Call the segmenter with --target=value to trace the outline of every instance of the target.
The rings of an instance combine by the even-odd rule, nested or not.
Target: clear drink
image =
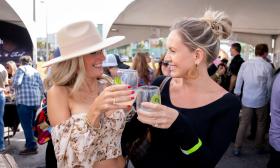
[[[160,91],[159,87],[155,86],[150,86],[146,85],[138,88],[138,90],[136,102],[136,106],[137,110],[140,109],[144,111],[150,111],[141,106],[142,102],[149,102],[157,104],[161,104],[161,100]]]
[[[117,75],[114,79],[114,83],[117,84],[126,84],[131,86],[135,93],[130,96],[135,98],[131,100],[130,101],[118,103],[119,104],[125,105],[129,105],[132,106],[135,100],[137,95],[138,81],[138,74],[136,70],[128,69],[120,69],[117,71]]]

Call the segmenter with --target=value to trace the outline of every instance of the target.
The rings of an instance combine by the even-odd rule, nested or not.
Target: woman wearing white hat
[[[105,81],[102,77],[103,73],[102,62],[106,59],[102,50],[107,47],[125,38],[122,36],[113,37],[102,40],[98,34],[94,25],[90,22],[85,21],[71,24],[60,30],[57,35],[61,56],[48,61],[44,66],[51,66],[51,73],[48,78],[48,83],[52,84],[48,91],[48,114],[50,122],[52,126],[52,138],[54,145],[58,167],[120,167],[124,164],[121,155],[120,140],[127,114],[129,107],[118,103],[131,100],[133,92],[128,85],[112,85],[104,88],[111,83]]]

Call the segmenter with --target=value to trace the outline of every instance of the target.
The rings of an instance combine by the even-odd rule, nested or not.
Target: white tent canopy
[[[276,43],[275,52],[280,52],[280,37],[277,35],[280,34],[280,23],[278,20],[280,13],[280,0],[227,0],[229,1],[221,0],[143,0],[136,0],[130,4],[125,11],[121,13],[114,23],[108,36],[114,36],[112,35],[122,34],[126,36],[126,40],[119,45],[127,44],[134,41],[138,41],[146,39],[152,36],[157,36],[166,37],[170,26],[175,21],[183,17],[201,17],[206,9],[211,8],[214,10],[221,10],[227,12],[233,23],[233,35],[231,36],[231,40],[245,42],[249,44],[255,45],[259,43],[267,43],[272,49],[272,38],[276,38]]]

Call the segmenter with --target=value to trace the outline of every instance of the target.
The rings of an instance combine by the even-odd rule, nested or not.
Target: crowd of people
[[[161,57],[157,65],[148,53],[139,51],[133,57],[131,66],[122,63],[117,54],[105,54],[104,50],[124,39],[126,37],[118,36],[102,39],[93,23],[89,21],[77,22],[66,26],[57,32],[57,39],[60,50],[56,50],[54,58],[45,63],[47,76],[43,82],[38,71],[32,67],[32,61],[30,56],[21,56],[19,68],[13,61],[8,61],[5,67],[0,64],[0,152],[5,152],[4,131],[4,124],[3,120],[5,101],[14,94],[18,115],[26,138],[25,148],[19,154],[24,155],[37,154],[37,145],[32,128],[34,124],[36,113],[44,96],[47,95],[47,113],[51,128],[51,139],[48,143],[46,154],[46,167],[92,167],[109,168],[134,167],[138,168],[161,167],[215,167],[227,149],[231,142],[234,142],[233,156],[242,156],[242,145],[249,127],[255,132],[256,150],[259,155],[265,152],[265,136],[269,129],[269,142],[271,146],[271,156],[267,167],[271,168],[279,163],[280,143],[279,137],[280,133],[280,105],[279,101],[280,89],[280,77],[275,72],[274,66],[267,57],[269,52],[267,44],[259,44],[255,46],[255,58],[244,61],[241,55],[241,46],[238,42],[231,45],[230,52],[232,59],[224,58],[218,58],[220,47],[220,39],[226,39],[231,35],[232,23],[229,18],[224,12],[207,10],[201,18],[185,18],[172,25],[166,43],[167,52]],[[129,105],[122,103],[135,99],[132,87],[126,84],[115,84],[113,79],[117,76],[118,69],[131,69],[136,70],[139,78],[138,86],[151,85],[158,86],[161,90],[161,104],[145,102],[141,105],[147,110],[135,109],[134,105]],[[131,157],[134,143],[149,136],[149,143],[135,161]]]

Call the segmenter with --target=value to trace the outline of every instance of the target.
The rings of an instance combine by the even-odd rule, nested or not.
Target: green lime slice
[[[114,78],[114,83],[117,84],[121,84],[122,82],[121,83],[121,78],[118,76]]]
[[[154,95],[153,95],[150,102],[157,104],[161,104],[161,99],[160,95],[156,94]]]

